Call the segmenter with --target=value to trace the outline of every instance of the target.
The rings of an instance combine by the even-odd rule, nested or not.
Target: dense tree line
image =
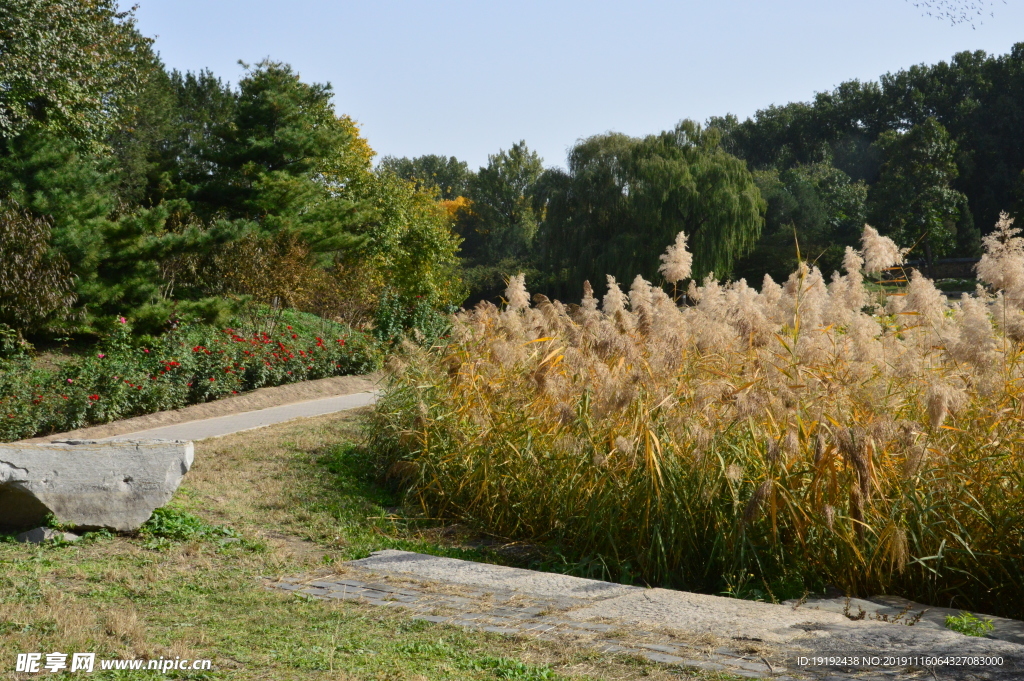
[[[989,231],[1003,209],[1019,217],[1024,213],[1024,140],[1020,135],[1024,121],[1024,43],[1017,43],[1007,55],[993,56],[980,51],[958,53],[948,62],[916,66],[880,77],[878,82],[849,81],[809,102],[769,107],[742,123],[733,117],[714,118],[709,123],[723,132],[723,147],[747,162],[751,170],[765,172],[763,188],[773,191],[774,173],[805,172],[806,168],[829,166],[852,186],[861,186],[863,216],[902,246],[918,246],[913,254],[925,259],[946,256],[970,257],[979,254],[981,235]],[[839,245],[850,239],[839,213],[835,213],[830,227],[826,216],[791,220],[798,233],[832,233],[830,240]],[[763,259],[783,228],[792,233],[789,220],[769,221],[756,256]],[[820,192],[798,192],[776,202],[806,205],[805,212],[826,198]]]
[[[381,165],[446,197],[463,241],[461,253],[465,277],[471,293],[467,303],[500,295],[507,277],[522,270],[535,282],[534,289],[564,297],[578,296],[584,281],[603,281],[607,273],[626,281],[638,273],[657,281],[658,255],[680,230],[692,235],[691,245],[698,255],[696,275],[730,274],[737,258],[753,248],[763,223],[764,202],[744,163],[722,149],[718,130],[708,130],[691,121],[684,121],[672,130],[638,139],[611,132],[584,140],[571,149],[568,170],[544,169],[542,159],[522,142],[489,157],[487,165],[474,172],[454,158],[427,156],[411,159],[385,159]]]
[[[268,60],[249,66],[234,87],[211,74],[167,71],[129,12],[119,12],[113,0],[13,0],[0,6],[0,241],[4,263],[0,277],[0,322],[25,332],[47,329],[95,330],[114,315],[129,314],[144,328],[158,328],[174,317],[221,318],[242,299],[272,302],[359,324],[412,301],[438,309],[499,296],[509,275],[526,271],[533,290],[572,299],[587,280],[600,287],[606,275],[659,281],[658,256],[681,230],[689,236],[694,276],[744,277],[757,286],[766,274],[778,279],[793,270],[798,257],[817,263],[827,274],[840,266],[845,246],[854,245],[865,221],[924,259],[977,255],[981,238],[1002,209],[1020,217],[1024,206],[1024,42],[1003,57],[961,52],[948,63],[913,67],[871,82],[850,81],[807,102],[765,108],[744,122],[727,115],[638,138],[608,132],[579,141],[570,152],[566,169],[550,168],[522,141],[500,150],[475,172],[455,157],[384,158],[373,168],[374,153],[353,120],[336,112],[330,85],[305,83],[288,65]]]
[[[119,12],[112,0],[82,3],[71,0],[19,0],[0,6],[0,242],[4,245],[0,295],[0,322],[21,331],[97,329],[119,314],[155,331],[175,318],[223,319],[241,299],[273,302],[359,323],[371,317],[384,294],[443,308],[463,300],[451,215],[434,197],[391,173],[374,173],[371,149],[351,119],[335,112],[330,85],[305,83],[288,65],[268,60],[250,66],[234,88],[207,72],[183,74],[165,69],[153,51],[151,41],[137,33],[131,11]]]
[[[978,256],[981,240],[1003,209],[1024,218],[1024,46],[1021,42],[1006,56],[967,51],[934,66],[914,66],[871,82],[849,81],[806,102],[769,107],[742,122],[733,116],[713,117],[704,128],[687,120],[670,131],[640,139],[612,133],[583,139],[569,153],[567,170],[544,169],[522,142],[494,156],[476,174],[455,158],[386,159],[384,167],[440,192],[453,208],[464,243],[462,255],[474,299],[498,295],[502,278],[524,270],[533,281],[532,289],[562,296],[577,296],[583,279],[602,281],[605,273],[624,279],[638,273],[655,282],[659,255],[677,230],[692,236],[695,276],[744,277],[757,286],[766,273],[777,279],[793,271],[798,257],[814,262],[827,274],[840,268],[845,246],[854,246],[866,221],[923,260]]]

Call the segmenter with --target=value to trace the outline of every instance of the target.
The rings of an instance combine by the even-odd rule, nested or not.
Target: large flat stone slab
[[[638,653],[659,661],[755,676],[776,677],[780,666],[795,678],[833,681],[905,678],[934,678],[955,681],[999,681],[1024,678],[1024,647],[1016,638],[1024,623],[996,618],[1000,639],[968,637],[944,628],[944,611],[924,616],[912,626],[878,620],[874,615],[896,615],[907,603],[898,599],[850,602],[851,615],[857,616],[860,606],[866,611],[864,619],[854,620],[842,613],[847,599],[785,604],[771,604],[664,589],[648,589],[399,551],[380,551],[365,559],[343,563],[370,576],[362,582],[328,576],[284,581],[274,585],[317,598],[361,600],[394,607],[399,603],[377,593],[402,592],[371,581],[380,577],[417,580],[423,596],[401,606],[423,611],[430,610],[429,592],[445,610],[426,619],[490,631],[558,636],[574,628],[600,637],[605,630],[632,632],[633,642],[598,638],[594,642],[607,651]],[[687,647],[687,640],[720,640],[723,647],[710,657]],[[478,590],[478,594],[449,595],[451,586]],[[495,607],[492,598],[510,604]],[[746,649],[762,650],[751,658]],[[650,657],[650,650],[663,657]]]
[[[961,657],[965,656],[998,657],[1004,660],[1006,668],[1020,674],[1009,678],[1024,678],[1024,646],[1008,641],[969,637],[949,630],[934,620],[924,619],[912,626],[873,619],[852,620],[841,611],[800,606],[770,604],[664,589],[652,589],[594,603],[566,614],[567,618],[584,621],[598,618],[616,621],[635,626],[653,626],[695,633],[704,633],[783,645],[795,654],[803,652],[808,655],[845,656]],[[1007,670],[989,670],[995,673],[999,674]]]
[[[787,642],[807,635],[807,626],[818,628],[852,623],[840,613],[817,610],[792,609],[793,607],[694,593],[655,588],[647,589],[594,603],[569,613],[568,617],[581,621],[600,618],[611,619],[637,625],[652,625],[699,634],[729,632],[729,636],[775,643]]]
[[[877,619],[883,617],[893,618],[902,615],[901,620],[905,620],[923,612],[920,621],[916,626],[946,630],[945,620],[948,615],[956,616],[963,614],[961,610],[926,605],[895,596],[874,596],[868,599],[850,599],[842,598],[820,599],[809,599],[800,607],[811,610],[819,610],[840,613],[847,611],[856,616],[863,610],[867,619]],[[993,630],[987,637],[1024,645],[1024,621],[972,613],[981,618],[989,620],[993,625]]]
[[[151,515],[153,510],[167,503],[192,464],[194,453],[192,442],[157,440],[131,440],[112,442],[72,441],[32,444],[11,443],[0,445],[0,527],[17,528],[37,526],[45,523],[49,513],[61,523],[85,530],[105,528],[116,531],[136,531]]]
[[[347,562],[350,566],[381,573],[397,573],[417,578],[488,589],[512,590],[540,597],[559,597],[589,600],[612,598],[646,590],[641,588],[558,574],[541,572],[394,550],[377,551],[368,558]]]

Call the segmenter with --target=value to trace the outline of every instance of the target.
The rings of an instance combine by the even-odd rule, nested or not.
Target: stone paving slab
[[[322,574],[267,580],[266,585],[315,598],[334,598],[405,609],[415,618],[501,634],[571,642],[611,654],[626,654],[669,665],[729,673],[740,677],[824,681],[911,679],[967,681],[1024,679],[1024,646],[1012,641],[964,637],[924,620],[913,627],[870,620],[852,621],[842,613],[804,603],[774,605],[661,589],[645,589],[571,577],[395,551],[381,551],[366,559],[344,563],[344,575]],[[1003,665],[968,665],[923,657],[999,656]],[[891,661],[889,655],[917,656],[917,660]],[[814,657],[833,657],[814,667]],[[469,588],[475,597],[463,597]]]
[[[831,599],[809,599],[800,607],[838,613],[848,611],[856,616],[863,610],[867,619],[884,616],[890,619],[902,615],[901,619],[911,618],[922,612],[920,620],[916,626],[941,630],[945,630],[945,618],[949,615],[958,616],[963,612],[955,609],[930,606],[894,596],[875,596],[868,599],[835,598]],[[985,615],[978,615],[992,621],[994,628],[988,638],[1024,644],[1024,621]],[[791,605],[797,601],[786,601]]]
[[[644,590],[640,588],[569,576],[480,563],[394,550],[373,552],[370,557],[348,562],[350,567],[387,574],[400,573],[423,579],[431,579],[453,584],[515,591],[540,596],[573,599],[601,599]]]

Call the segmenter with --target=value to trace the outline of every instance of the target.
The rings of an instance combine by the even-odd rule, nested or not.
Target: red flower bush
[[[15,440],[208,401],[257,388],[331,376],[373,371],[380,366],[381,350],[373,337],[312,316],[288,311],[285,315],[296,319],[286,329],[247,331],[241,328],[218,329],[209,326],[182,324],[144,349],[133,343],[130,323],[119,323],[114,333],[101,344],[98,353],[68,361],[55,370],[34,369],[28,357],[0,361],[0,412],[10,416],[0,423],[0,441]],[[334,334],[331,344],[323,342],[324,331]]]

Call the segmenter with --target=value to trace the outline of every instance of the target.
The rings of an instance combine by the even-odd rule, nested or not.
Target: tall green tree
[[[780,171],[773,169],[754,172],[754,179],[767,205],[764,229],[753,250],[736,264],[735,274],[758,286],[766,272],[777,281],[784,279],[798,267],[798,250],[800,259],[815,263],[826,275],[841,268],[845,246],[856,246],[866,218],[868,186],[862,181],[853,182],[847,174],[828,163],[807,164]]]
[[[1024,220],[1024,202],[1019,201],[1018,177],[1024,166],[1024,138],[1018,133],[1024,123],[1024,43],[1018,43],[1005,55],[991,55],[981,51],[955,53],[950,60],[931,65],[919,65],[883,75],[875,82],[849,81],[828,92],[818,93],[811,102],[796,102],[764,109],[742,122],[726,117],[712,119],[710,123],[724,132],[726,149],[747,161],[754,170],[784,169],[828,160],[855,180],[864,180],[870,187],[878,181],[884,159],[881,145],[877,144],[882,135],[907,131],[931,118],[943,126],[956,146],[957,176],[950,187],[967,197],[970,217],[963,215],[957,229],[956,255],[974,255],[979,247],[977,225],[989,230],[1003,209]]]
[[[200,215],[252,220],[267,234],[289,231],[299,234],[317,252],[326,253],[349,249],[360,243],[359,228],[372,219],[373,208],[333,182],[333,177],[323,172],[328,167],[337,166],[330,157],[350,152],[354,135],[349,125],[335,114],[330,84],[305,84],[289,65],[266,60],[254,66],[240,82],[237,101],[230,123],[217,127],[216,138],[203,155],[213,167],[205,183],[199,184],[190,197]]]
[[[693,121],[683,121],[672,130],[640,139],[614,133],[592,137],[576,145],[570,153],[568,173],[553,169],[542,179],[540,193],[546,213],[540,241],[545,268],[560,280],[559,295],[577,295],[584,280],[602,281],[606,273],[628,281],[638,273],[652,281],[658,281],[659,256],[681,230],[687,232],[694,257],[694,277],[701,277],[713,271],[719,276],[729,276],[736,261],[754,246],[762,228],[765,204],[746,165],[720,148],[718,131],[703,129]]]
[[[470,182],[469,195],[472,201],[471,223],[462,227],[466,237],[466,255],[478,262],[495,263],[508,259],[523,260],[529,256],[537,230],[539,221],[534,206],[534,186],[543,172],[543,161],[537,153],[529,149],[523,140],[509,148],[488,156],[488,164],[480,169]]]
[[[109,159],[116,177],[115,190],[121,204],[155,206],[166,192],[167,178],[161,177],[165,158],[173,164],[178,163],[178,159],[167,158],[173,153],[171,141],[177,136],[180,125],[180,111],[171,80],[159,58],[153,55],[147,65],[142,83],[130,101],[129,112],[126,121],[112,130],[105,140],[111,152]],[[153,191],[162,184],[164,189]]]
[[[882,135],[877,142],[884,156],[880,177],[870,190],[871,217],[875,225],[902,246],[907,247],[922,241],[927,260],[950,253],[956,245],[958,225],[966,211],[966,197],[952,186],[958,174],[956,162],[957,147],[944,127],[935,118],[929,118],[904,133],[888,132]]]
[[[132,9],[121,13],[113,0],[5,0],[0,5],[0,138],[13,138],[31,127],[40,127],[83,143],[101,144],[113,128],[125,120],[143,80],[150,56],[150,41],[137,33]]]
[[[467,196],[473,176],[466,162],[460,161],[454,156],[425,155],[413,158],[387,156],[381,159],[377,169],[384,172],[391,172],[403,179],[414,182],[417,189],[435,189],[442,200],[453,200],[461,196]]]
[[[122,191],[130,201],[153,207],[163,201],[192,198],[199,187],[207,184],[218,169],[211,158],[217,148],[218,132],[230,127],[234,118],[237,93],[207,70],[196,73],[166,72],[158,61],[150,72],[144,88],[139,94],[135,117],[130,124],[115,132],[113,144]],[[173,215],[175,222],[184,222],[190,217],[189,213]]]
[[[45,219],[49,225],[47,260],[67,262],[73,275],[77,302],[70,323],[80,330],[92,330],[99,319],[119,314],[135,317],[152,330],[166,322],[176,301],[180,315],[198,315],[211,320],[227,313],[224,303],[204,295],[200,287],[185,285],[174,294],[162,269],[170,260],[188,255],[199,255],[236,236],[245,224],[221,221],[209,229],[197,224],[170,230],[166,220],[176,206],[166,203],[148,209],[121,205],[117,191],[118,177],[106,159],[87,152],[71,140],[38,129],[6,142],[0,155],[0,195],[21,206],[28,219]]]

